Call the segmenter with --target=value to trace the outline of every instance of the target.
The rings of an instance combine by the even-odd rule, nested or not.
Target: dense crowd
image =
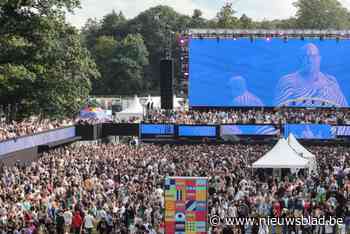
[[[270,149],[271,145],[144,145],[134,146],[123,144],[115,145],[107,144],[97,145],[76,145],[58,149],[44,154],[40,159],[28,166],[1,167],[0,198],[0,233],[79,233],[83,230],[87,233],[161,233],[164,229],[163,221],[164,211],[163,185],[165,176],[209,176],[209,215],[240,217],[270,216],[277,217],[300,215],[317,217],[324,216],[331,216],[343,218],[346,225],[334,226],[295,226],[267,227],[263,225],[251,225],[210,227],[210,233],[251,233],[266,234],[269,228],[270,233],[293,233],[344,234],[350,231],[350,181],[349,176],[350,158],[349,149],[342,147],[308,147],[316,155],[319,169],[319,175],[307,175],[301,171],[286,175],[279,180],[271,176],[272,172],[259,170],[252,172],[250,165]]]
[[[162,122],[184,124],[225,124],[229,123],[248,124],[273,124],[296,123],[315,123],[338,124],[350,124],[350,111],[346,110],[326,109],[309,110],[301,109],[285,109],[282,108],[278,109],[258,109],[254,110],[250,109],[218,111],[196,111],[192,110],[188,111],[175,111],[153,110],[149,111],[144,120],[146,122],[158,123]]]
[[[68,120],[59,120],[39,119],[31,120],[27,119],[29,120],[24,120],[20,122],[12,121],[11,123],[5,122],[1,122],[0,120],[0,141],[8,140],[9,139],[33,134],[48,130],[66,126],[72,125],[74,121]]]

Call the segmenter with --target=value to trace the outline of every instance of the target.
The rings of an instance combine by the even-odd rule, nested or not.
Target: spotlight
[[[269,35],[266,39],[266,41],[269,41],[267,42],[271,41],[271,37]]]

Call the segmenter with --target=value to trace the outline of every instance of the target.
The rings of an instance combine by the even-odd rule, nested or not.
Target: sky
[[[113,10],[118,11],[116,12],[122,11],[127,18],[133,18],[141,12],[158,5],[167,5],[173,7],[178,12],[184,14],[191,15],[194,9],[199,9],[203,12],[203,16],[208,19],[213,18],[219,10],[228,0],[81,0],[82,9],[76,9],[74,14],[68,14],[67,17],[68,21],[79,28],[84,25],[87,19],[91,18],[95,18],[99,19]],[[244,13],[255,20],[272,19],[279,19],[288,18],[295,15],[296,11],[292,4],[295,0],[270,0],[266,1],[262,0],[231,0],[234,8],[237,12],[238,17]],[[340,0],[344,6],[350,9],[350,0]]]

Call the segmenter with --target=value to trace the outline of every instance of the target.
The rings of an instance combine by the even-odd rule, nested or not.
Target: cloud
[[[248,16],[256,20],[269,19],[283,19],[288,18],[295,15],[296,11],[292,4],[296,0],[271,0],[267,1],[257,0],[236,0],[238,1],[233,1],[235,9],[237,9],[239,15],[244,13]]]
[[[191,15],[194,9],[199,9],[202,11],[205,18],[213,18],[227,0],[81,0],[82,4],[82,9],[76,10],[74,15],[68,13],[67,18],[69,22],[78,27],[82,27],[88,18],[101,18],[105,15],[113,10],[122,11],[127,18],[133,18],[141,12],[158,5],[167,5],[173,7],[178,12],[184,14]],[[231,0],[233,6],[237,11],[237,16],[240,16],[244,13],[255,20],[270,19],[284,19],[295,15],[296,9],[291,4],[297,0],[271,0],[267,1],[259,0]],[[349,9],[350,9],[350,0],[339,0],[343,5]]]
[[[113,10],[122,11],[127,18],[131,18],[134,17],[141,12],[146,10],[151,7],[159,5],[167,5],[172,7],[178,12],[184,14],[191,15],[194,9],[199,9],[203,11],[204,16],[210,18],[214,17],[217,10],[206,6],[205,4],[198,4],[198,1],[188,0],[120,0],[116,1],[106,0],[82,0],[82,8],[75,10],[75,14],[67,14],[67,20],[77,27],[82,27],[88,18],[101,18],[105,15]]]

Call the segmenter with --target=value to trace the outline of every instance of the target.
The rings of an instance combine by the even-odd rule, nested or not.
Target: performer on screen
[[[320,70],[321,57],[319,53],[319,49],[313,44],[309,43],[302,48],[303,56],[303,61],[302,68],[294,73],[286,75],[279,80],[277,87],[275,99],[275,104],[278,106],[320,106],[324,105],[326,106],[347,107],[348,105],[347,101],[342,92],[335,77],[328,74],[324,74]]]
[[[249,92],[246,86],[246,82],[244,78],[240,76],[233,76],[229,81],[229,85],[231,89],[231,93],[233,97],[233,106],[259,106],[263,106],[263,104],[261,100],[253,94]]]

